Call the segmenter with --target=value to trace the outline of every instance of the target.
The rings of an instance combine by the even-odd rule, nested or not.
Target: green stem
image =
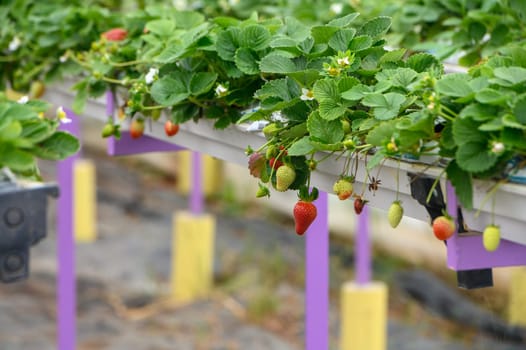
[[[119,62],[115,62],[109,61],[109,65],[110,64],[115,67],[124,67],[141,64],[148,63],[148,61],[142,60],[133,60],[135,61]]]
[[[200,101],[194,97],[193,96],[189,96],[188,98],[188,102],[189,101],[194,104],[204,109],[205,108],[207,108],[207,106]]]
[[[488,192],[483,199],[481,203],[480,207],[475,214],[474,217],[477,218],[480,214],[487,202],[490,198],[494,197],[496,192],[501,185],[507,182],[507,180],[502,180],[498,182],[496,182],[496,183]],[[494,219],[494,210],[492,210],[492,222]]]
[[[430,203],[429,202],[431,199],[431,197],[436,187],[444,173],[445,173],[446,169],[443,169],[439,175],[437,177],[433,183],[430,189],[426,198],[426,203]],[[447,197],[446,199],[446,204],[447,202]]]
[[[141,110],[154,110],[166,108],[166,106],[161,105],[157,105],[155,106],[142,106]]]

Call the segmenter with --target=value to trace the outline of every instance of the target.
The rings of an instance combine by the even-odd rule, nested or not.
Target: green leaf
[[[174,105],[186,99],[190,94],[184,82],[171,76],[167,75],[154,82],[151,88],[151,95],[154,100],[161,105],[166,106]]]
[[[455,159],[451,160],[446,168],[447,178],[452,184],[455,189],[455,192],[462,206],[467,209],[472,209],[473,205],[473,188],[471,174],[464,170],[459,167]]]
[[[217,74],[209,72],[199,72],[191,76],[190,85],[190,90],[191,94],[196,96],[208,92],[212,88],[217,78]]]
[[[72,109],[75,114],[82,114],[85,108],[86,103],[88,98],[88,82],[85,80],[76,84],[73,88],[76,92],[72,105]]]
[[[55,132],[55,128],[51,124],[47,122],[43,122],[39,120],[26,121],[23,126],[23,130],[20,137],[25,138],[29,140],[34,143],[41,142],[49,137]]]
[[[526,68],[520,67],[498,67],[493,70],[495,77],[501,79],[501,85],[508,86],[520,84],[526,82]],[[506,82],[505,84],[502,84],[502,80]]]
[[[462,144],[458,148],[455,157],[459,167],[468,172],[478,173],[489,169],[497,162],[498,158],[496,154],[489,152],[487,142],[470,142]]]
[[[243,73],[251,75],[259,73],[259,64],[258,62],[259,58],[255,52],[251,49],[242,47],[237,50],[235,56],[235,61],[236,65]]]
[[[474,121],[485,121],[496,118],[497,112],[495,107],[474,103],[468,105],[464,108],[463,108],[459,114],[461,118],[471,117]]]
[[[314,151],[314,147],[313,146],[309,140],[309,136],[306,136],[295,142],[289,147],[287,151],[289,156],[300,156],[309,154],[313,152]]]
[[[239,40],[241,36],[241,29],[235,27],[231,27],[226,30],[219,33],[217,37],[216,45],[216,49],[219,56],[223,59],[229,61],[234,61],[236,51],[239,46]]]
[[[329,26],[344,27],[345,27],[352,23],[359,15],[359,13],[355,12],[354,12],[339,18],[334,19],[329,22],[328,23]]]
[[[372,19],[364,23],[360,29],[359,34],[368,36],[372,37],[376,37],[385,34],[388,30],[391,25],[391,21],[390,17],[385,16],[381,16]]]
[[[389,120],[391,121],[384,122],[379,124],[371,130],[368,134],[366,138],[366,142],[379,147],[383,146],[385,143],[390,141],[394,134],[396,130],[396,126],[397,120]]]
[[[361,84],[360,84],[353,86],[350,90],[346,91],[341,94],[341,97],[347,100],[355,101],[363,98],[368,94],[372,93],[372,89],[369,86]]]
[[[397,86],[407,88],[411,83],[415,81],[418,76],[417,72],[409,68],[398,68],[395,73],[391,79],[393,86]]]
[[[296,82],[291,79],[287,77],[282,79],[270,80],[260,89],[255,92],[254,96],[260,100],[264,100],[270,98],[276,98],[281,101],[289,101],[300,95],[300,89]]]
[[[349,50],[354,51],[362,51],[367,49],[371,47],[373,43],[372,37],[364,35],[360,35],[353,38],[348,46]]]
[[[467,81],[468,76],[461,74],[448,74],[438,81],[436,86],[438,92],[444,95],[454,97],[465,97],[469,95],[473,92]]]
[[[381,64],[389,62],[396,62],[401,61],[407,51],[407,49],[401,48],[403,49],[398,49],[390,51],[387,51],[380,59],[379,63]]]
[[[333,120],[338,118],[344,115],[347,109],[346,107],[334,101],[335,100],[323,99],[319,104],[319,113],[322,118],[328,120]]]
[[[513,112],[518,122],[524,125],[526,125],[526,95],[521,96],[523,97],[518,98],[513,109]]]
[[[255,24],[243,28],[240,35],[239,42],[241,47],[249,48],[255,51],[259,51],[263,50],[268,47],[271,39],[271,35],[267,28],[261,25]]]
[[[456,144],[461,145],[465,143],[480,143],[486,141],[487,137],[484,133],[477,131],[480,124],[471,118],[463,118],[459,119],[457,118],[453,124],[453,136]]]
[[[324,80],[319,80],[314,84],[313,89],[313,93],[316,100],[321,101],[328,99],[330,100],[337,101],[339,100],[339,90],[337,85],[334,79],[322,79]]]
[[[374,108],[374,115],[376,119],[381,120],[387,120],[396,117],[402,104],[405,100],[405,96],[397,93],[391,92],[392,93],[380,94],[374,93],[366,95],[362,101],[363,105]]]
[[[366,167],[368,171],[369,170],[373,169],[379,165],[383,160],[387,158],[385,154],[383,152],[379,151],[377,151],[373,156],[367,159],[367,163]]]
[[[43,159],[54,160],[61,160],[66,158],[71,155],[75,154],[80,148],[80,143],[78,139],[70,133],[62,131],[56,131],[53,135],[42,142],[38,144],[38,146],[33,149],[35,155]]]
[[[322,118],[317,112],[314,112],[309,115],[307,123],[307,128],[311,136],[314,141],[322,142],[328,144],[334,144],[340,142],[344,136],[344,132],[342,128],[341,120],[327,120]]]
[[[206,18],[202,14],[195,11],[177,11],[173,13],[175,20],[176,25],[177,23],[177,28],[186,29],[190,29],[196,27],[204,22]]]
[[[5,112],[4,117],[9,118],[20,121],[35,119],[38,119],[38,115],[37,112],[27,105],[17,104],[19,103],[14,103],[9,106]]]
[[[14,148],[5,151],[0,153],[0,166],[6,166],[15,172],[20,172],[31,171],[36,166],[34,156],[28,152]]]
[[[316,43],[328,43],[331,38],[336,32],[340,30],[340,28],[336,26],[331,26],[325,25],[327,26],[313,26],[311,29],[311,35],[314,39]]]
[[[336,51],[340,51],[344,52],[348,49],[350,44],[356,33],[356,31],[353,27],[348,29],[343,29],[336,32],[331,38],[328,43],[329,46]]]
[[[507,114],[502,117],[502,121],[505,126],[518,129],[526,130],[526,125],[519,123],[514,115],[508,114]]]
[[[485,88],[475,93],[475,98],[478,102],[486,104],[495,105],[499,105],[503,104],[508,100],[510,99],[509,95],[503,93],[491,88]]]
[[[11,122],[0,129],[0,141],[9,141],[17,139],[21,135],[22,131],[22,126],[20,122],[16,120],[12,120]]]
[[[172,42],[172,43],[163,50],[162,50],[158,56],[154,58],[155,61],[161,63],[171,63],[175,61],[181,57],[185,52],[186,48],[181,42]]]
[[[259,66],[261,72],[270,73],[276,73],[285,74],[293,72],[298,71],[295,64],[291,59],[278,54],[270,54],[264,57],[263,57],[260,63],[260,68]]]
[[[441,72],[443,69],[442,65],[436,57],[430,54],[424,53],[418,53],[409,57],[406,61],[407,67],[412,69],[419,73],[430,70],[433,67],[439,67]]]
[[[176,28],[176,26],[175,21],[167,19],[160,19],[156,20],[153,20],[147,23],[146,24],[145,28],[151,33],[155,34],[162,37],[168,37],[172,35]]]

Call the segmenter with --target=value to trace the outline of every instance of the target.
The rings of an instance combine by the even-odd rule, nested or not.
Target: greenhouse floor
[[[185,305],[175,305],[168,302],[172,213],[187,208],[187,198],[173,193],[174,179],[145,167],[131,158],[117,160],[86,150],[91,158],[96,158],[98,189],[98,228],[99,238],[95,243],[77,245],[78,307],[77,335],[78,349],[145,350],[174,350],[282,350],[303,349],[304,290],[303,255],[303,239],[293,235],[291,220],[257,207],[246,208],[219,191],[217,198],[208,201],[207,211],[215,214],[217,222],[216,243],[215,286],[209,298]],[[55,203],[50,201],[50,235],[31,250],[31,277],[26,281],[9,285],[0,285],[0,349],[5,350],[56,350],[55,298],[56,248],[54,225]],[[433,314],[395,288],[391,286],[388,334],[389,350],[404,350],[525,349],[525,344],[508,343],[485,335],[480,330],[464,327]],[[331,284],[333,298],[331,302],[331,348],[336,350],[338,335],[338,289],[342,282],[352,277],[352,248],[333,245],[331,249]],[[384,265],[375,263],[375,276],[396,286],[397,272],[408,267],[390,260]],[[43,174],[46,179],[54,179],[54,166],[43,162]]]

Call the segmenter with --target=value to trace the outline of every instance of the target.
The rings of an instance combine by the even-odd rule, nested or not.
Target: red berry
[[[303,235],[315,219],[317,215],[317,208],[312,202],[308,202],[300,200],[295,205],[293,211],[295,222],[295,230],[298,235]]]
[[[367,201],[363,200],[361,197],[357,197],[354,202],[354,208],[355,212],[357,215],[361,214],[362,211]]]
[[[283,165],[283,162],[280,160],[278,160],[274,157],[273,157],[269,159],[269,163],[270,167],[276,170]]]
[[[432,224],[432,228],[435,235],[439,240],[446,240],[450,238],[454,234],[455,230],[455,225],[451,219],[451,218],[444,216],[440,216],[435,218]]]
[[[143,135],[145,126],[144,127],[144,122],[143,120],[135,119],[131,122],[130,129],[130,136],[134,139],[140,138]]]
[[[166,135],[171,137],[177,134],[179,130],[179,125],[174,123],[170,120],[168,120],[167,122],[166,120],[164,127]]]
[[[126,29],[120,28],[114,28],[112,29],[107,31],[101,34],[101,38],[102,37],[109,41],[120,41],[124,40],[127,36],[128,33]]]

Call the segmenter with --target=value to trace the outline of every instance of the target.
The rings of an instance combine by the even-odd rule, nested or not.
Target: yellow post
[[[206,154],[201,154],[202,164],[202,180],[203,196],[209,196],[217,192],[217,188],[221,185],[222,177],[221,161]],[[177,190],[179,193],[186,194],[190,193],[190,191],[192,184],[192,172],[190,171],[192,159],[192,151],[181,151],[177,153]]]
[[[92,161],[88,160],[80,159],[74,162],[73,176],[74,186],[73,200],[74,208],[74,232],[76,241],[80,243],[87,243],[95,241],[97,236],[96,231],[96,180],[95,167]]]
[[[509,320],[511,324],[522,326],[526,326],[526,269],[522,267],[514,270],[512,274],[509,293]]]
[[[388,289],[385,283],[379,282],[373,282],[361,285],[354,282],[347,282],[342,286],[341,297],[341,318],[340,341],[340,350],[385,350],[387,345],[386,339],[387,335],[387,309]]]
[[[185,211],[174,213],[173,222],[172,257],[172,264],[171,289],[173,298],[178,302],[188,302],[207,295],[212,287],[213,279],[214,247],[215,225],[215,218],[209,214],[204,214],[196,215]]]

